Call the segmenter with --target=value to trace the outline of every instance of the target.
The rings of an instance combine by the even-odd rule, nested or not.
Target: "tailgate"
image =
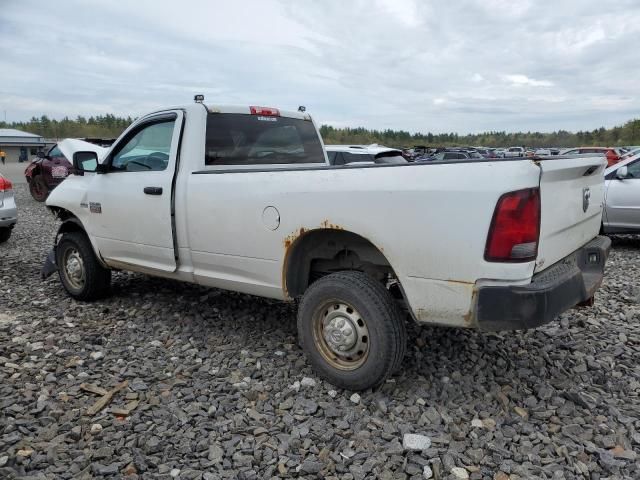
[[[606,167],[606,159],[600,155],[591,157],[571,158],[558,157],[536,161],[541,169],[540,191],[541,201],[541,214],[540,237],[536,267],[536,272],[543,270],[572,253],[596,236],[600,231],[604,193],[604,177],[603,172]]]

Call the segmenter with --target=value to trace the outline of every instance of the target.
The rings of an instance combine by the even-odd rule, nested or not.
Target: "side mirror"
[[[73,161],[74,173],[77,175],[84,175],[84,172],[96,172],[98,164],[98,160],[96,152],[85,151],[81,151],[73,153]]]
[[[616,178],[620,180],[624,180],[624,179],[628,178],[628,170],[627,166],[623,166],[616,170]]]
[[[38,151],[37,152],[37,157],[40,158],[44,158],[46,157],[46,153],[45,155],[44,151],[40,150]]]

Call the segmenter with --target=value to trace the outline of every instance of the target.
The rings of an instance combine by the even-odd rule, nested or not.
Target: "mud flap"
[[[41,270],[41,279],[44,280],[50,276],[59,269],[56,264],[56,252],[54,247],[47,256],[43,266]]]

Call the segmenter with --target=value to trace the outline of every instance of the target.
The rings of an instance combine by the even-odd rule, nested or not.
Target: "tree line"
[[[409,147],[417,145],[436,146],[452,146],[456,145],[498,147],[502,146],[563,147],[598,145],[603,146],[640,145],[640,119],[635,119],[609,129],[603,127],[590,131],[571,132],[564,130],[560,130],[548,133],[538,132],[518,132],[490,131],[485,133],[461,135],[457,133],[412,133],[402,130],[379,130],[362,128],[338,128],[327,125],[321,126],[320,131],[325,144],[378,144],[397,147]],[[87,117],[77,116],[74,120],[67,117],[60,119],[52,119],[45,115],[34,117],[25,122],[0,122],[0,128],[13,128],[40,135],[46,138],[59,139],[70,137],[83,138],[115,138],[134,120],[130,117],[118,117],[110,114]]]
[[[105,115],[91,116],[90,117],[78,116],[74,119],[67,117],[60,119],[51,119],[45,114],[38,118],[33,116],[29,121],[23,122],[4,122],[0,121],[0,128],[11,128],[20,130],[31,133],[40,135],[48,139],[79,138],[116,138],[127,127],[135,120],[131,117],[120,117],[110,114]]]

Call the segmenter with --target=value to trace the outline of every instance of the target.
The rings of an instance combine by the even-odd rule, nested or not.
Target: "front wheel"
[[[82,232],[70,232],[63,235],[56,248],[56,262],[61,282],[69,295],[78,300],[88,301],[97,299],[106,295],[109,291],[111,279],[111,271],[105,268],[98,262],[88,237]]]
[[[362,390],[375,387],[383,383],[401,364],[406,348],[406,333],[404,320],[392,296],[382,284],[366,274],[356,271],[344,271],[325,276],[313,283],[304,294],[298,312],[298,333],[300,343],[312,366],[319,375],[338,387],[353,390]]]
[[[31,194],[34,199],[39,202],[43,202],[48,198],[49,190],[44,179],[41,174],[39,174],[34,176],[31,180],[29,184],[29,189]]]

